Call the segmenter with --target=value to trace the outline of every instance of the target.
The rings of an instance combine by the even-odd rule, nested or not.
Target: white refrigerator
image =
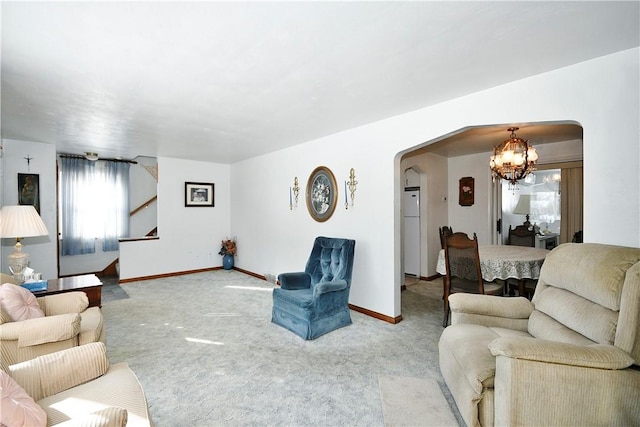
[[[417,189],[409,189],[404,191],[404,268],[405,274],[411,275],[419,277],[420,275],[420,191]]]

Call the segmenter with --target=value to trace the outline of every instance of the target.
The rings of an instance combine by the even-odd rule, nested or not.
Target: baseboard
[[[168,273],[157,275],[125,279],[120,279],[118,283],[125,283],[169,277],[218,270],[222,269],[222,267],[212,267],[214,268],[209,268],[194,270],[180,272]],[[396,324],[402,321],[402,315],[394,317],[387,316],[364,308],[349,304],[350,309],[372,317],[389,323]],[[266,281],[266,277],[263,275],[239,268],[235,267],[233,269],[253,277]]]
[[[256,273],[243,269],[235,267],[233,269],[248,275],[259,279],[267,281],[266,277],[263,275]]]
[[[209,271],[219,270],[223,267],[211,267],[213,268],[208,268],[192,270],[179,272],[159,274],[159,275],[144,276],[132,278],[124,279],[119,279],[119,283],[128,283],[138,281],[151,280],[161,278],[171,277],[190,274],[199,273]]]
[[[396,316],[397,317],[392,317],[375,312],[371,310],[356,306],[352,304],[348,304],[350,309],[361,313],[377,319],[382,320],[389,323],[396,324],[402,321],[402,315]]]

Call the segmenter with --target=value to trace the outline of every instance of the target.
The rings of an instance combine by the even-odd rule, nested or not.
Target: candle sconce
[[[299,183],[297,175],[294,179],[294,186],[290,188],[290,205],[289,203],[290,210],[294,210],[292,209],[298,207],[299,193]],[[295,203],[294,205],[294,201],[295,199]]]
[[[355,205],[354,204],[355,190],[356,192],[358,182],[355,178],[355,172],[354,168],[350,168],[349,181],[345,181],[345,209],[348,209],[349,205],[348,200],[348,194],[347,189],[349,190],[351,201],[351,206]]]

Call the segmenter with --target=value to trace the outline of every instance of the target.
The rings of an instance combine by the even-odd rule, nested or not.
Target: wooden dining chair
[[[509,225],[508,239],[507,244],[512,245],[530,247],[535,247],[535,238],[536,234],[534,230],[529,230],[528,226],[522,225],[518,225],[513,229]]]
[[[446,274],[444,278],[444,313],[443,328],[448,325],[450,311],[448,297],[454,293],[459,292],[494,295],[503,295],[503,286],[497,283],[485,282],[482,278],[481,266],[479,256],[477,236],[473,233],[473,240],[467,234],[462,232],[457,232],[446,237],[444,250],[445,256]]]
[[[446,237],[452,234],[453,234],[452,228],[449,226],[442,226],[444,227],[439,227],[439,232],[441,244],[441,248],[444,249]]]

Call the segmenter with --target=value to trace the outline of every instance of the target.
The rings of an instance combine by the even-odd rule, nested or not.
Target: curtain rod
[[[139,163],[137,161],[124,159],[108,158],[99,158],[98,160],[117,162],[121,162],[126,163],[135,164]],[[58,156],[66,158],[80,158],[85,159],[85,155],[69,154],[59,153]]]

